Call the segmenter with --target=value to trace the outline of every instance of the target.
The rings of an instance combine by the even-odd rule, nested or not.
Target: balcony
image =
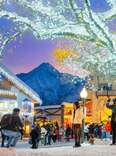
[[[97,91],[96,94],[98,96],[116,96],[116,90],[104,90],[100,91]]]
[[[6,97],[12,97],[16,98],[17,97],[17,93],[13,92],[10,90],[8,90],[0,89],[0,96],[3,97],[1,96]]]

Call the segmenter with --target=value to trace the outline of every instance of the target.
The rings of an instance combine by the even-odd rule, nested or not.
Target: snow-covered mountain
[[[42,64],[28,73],[25,74],[25,73],[18,74],[17,76],[22,80],[34,90],[38,93],[40,97],[43,101],[43,105],[55,105],[60,104],[63,102],[73,102],[77,100],[79,98],[80,92],[85,83],[85,81],[76,76],[71,76],[73,75],[61,73],[52,66],[51,64],[47,63],[42,63]]]

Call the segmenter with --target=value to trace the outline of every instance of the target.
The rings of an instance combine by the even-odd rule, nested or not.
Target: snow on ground
[[[46,148],[34,149],[36,150],[30,149],[24,149],[26,150],[22,149],[0,149],[0,156],[116,156],[116,146],[114,145],[115,146],[105,145],[93,145],[89,146],[85,146],[77,148],[73,148],[72,146],[58,147]]]

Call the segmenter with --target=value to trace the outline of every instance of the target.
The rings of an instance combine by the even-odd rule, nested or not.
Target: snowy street
[[[116,145],[110,146],[107,142],[99,140],[98,139],[95,143],[95,145],[91,145],[87,144],[82,145],[82,147],[77,148],[73,148],[73,142],[68,143],[70,144],[65,143],[63,144],[58,144],[50,146],[41,146],[37,149],[30,149],[28,145],[29,144],[19,143],[16,149],[0,149],[0,156],[116,156]]]

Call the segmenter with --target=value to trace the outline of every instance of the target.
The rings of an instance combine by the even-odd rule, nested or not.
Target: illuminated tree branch
[[[99,12],[95,13],[92,9],[90,4],[90,0],[82,0],[83,7],[79,7],[76,0],[59,0],[55,1],[47,0],[46,3],[42,0],[34,0],[30,1],[26,0],[17,0],[13,1],[9,0],[0,0],[0,18],[3,17],[13,21],[15,23],[17,23],[19,30],[14,34],[22,33],[29,29],[32,31],[36,38],[43,39],[52,38],[50,39],[59,38],[67,38],[76,41],[77,44],[80,44],[80,42],[91,41],[91,43],[94,43],[94,48],[89,50],[89,52],[85,46],[85,51],[83,56],[83,52],[82,48],[79,49],[82,54],[80,58],[80,63],[81,61],[84,68],[88,68],[88,70],[95,70],[95,66],[94,61],[99,69],[96,69],[99,71],[102,66],[103,68],[103,73],[105,70],[105,65],[110,63],[110,64],[114,64],[112,63],[114,57],[116,61],[116,44],[114,39],[115,37],[109,29],[108,25],[106,23],[110,20],[114,19],[116,16],[116,0],[106,0],[110,8],[104,12]],[[1,33],[0,39],[2,43],[1,46],[1,56],[3,55],[3,51],[6,45],[12,40],[13,40],[12,35],[5,40]],[[105,60],[98,59],[101,55],[100,50],[104,48],[107,52]],[[12,10],[11,6],[15,4],[15,8]],[[92,50],[94,50],[94,54],[91,53]],[[86,55],[90,55],[89,57]]]

